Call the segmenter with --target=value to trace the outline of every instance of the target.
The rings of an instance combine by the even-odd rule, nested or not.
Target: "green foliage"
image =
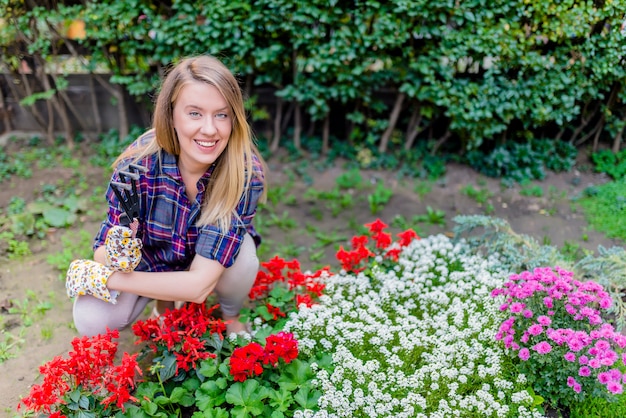
[[[480,205],[486,204],[493,195],[487,188],[482,188],[476,189],[473,185],[469,184],[461,188],[461,193],[476,201]]]
[[[616,399],[610,400],[592,397],[587,397],[583,402],[572,404],[569,410],[569,418],[590,418],[621,417],[626,416],[626,394],[616,395]]]
[[[561,141],[539,140],[534,140],[523,143],[509,143],[495,148],[488,154],[478,150],[473,150],[467,154],[467,162],[478,171],[490,177],[501,178],[506,181],[523,182],[536,179],[544,179],[546,169],[558,172],[563,171],[569,171],[574,165],[577,153],[576,147]]]
[[[85,230],[82,229],[77,233],[73,231],[67,232],[61,237],[62,248],[59,252],[53,253],[47,256],[47,262],[64,275],[72,261],[78,259],[85,259],[93,257],[92,242],[93,236]]]
[[[503,264],[507,265],[513,273],[545,266],[559,266],[574,273],[577,277],[584,277],[600,284],[611,294],[614,304],[610,312],[615,313],[615,322],[620,330],[626,329],[626,303],[623,299],[623,291],[626,287],[626,251],[620,247],[606,248],[599,246],[597,255],[582,252],[583,259],[574,257],[571,248],[566,247],[561,250],[548,244],[542,244],[532,237],[514,232],[509,223],[503,219],[480,215],[460,215],[453,219],[456,224],[453,230],[456,239],[466,239],[470,246],[480,253],[485,254],[498,253],[502,259]]]
[[[603,150],[596,152],[591,155],[591,159],[595,165],[595,171],[598,172],[607,174],[616,180],[623,179],[626,175],[626,149],[623,149],[616,153],[609,150]]]
[[[379,213],[389,201],[393,195],[393,190],[385,185],[383,181],[377,182],[375,190],[367,196],[371,214],[375,215]]]
[[[99,136],[99,141],[93,144],[93,146],[95,153],[90,159],[90,163],[96,166],[103,167],[109,167],[121,152],[143,132],[143,128],[134,125],[126,138],[120,138],[117,130],[112,130]]]
[[[365,148],[371,153],[371,168],[396,167],[437,178],[445,167],[435,154],[453,140],[456,150],[494,149],[495,143],[525,146],[529,139],[555,132],[565,141],[546,141],[556,157],[544,163],[547,169],[561,171],[569,168],[570,143],[589,133],[595,122],[605,137],[617,138],[624,127],[624,46],[621,28],[624,0],[601,3],[546,0],[539,2],[421,2],[365,0],[361,2],[311,1],[301,4],[279,0],[247,2],[187,0],[159,3],[142,0],[108,0],[96,2],[57,2],[49,8],[26,2],[0,3],[0,13],[8,23],[0,28],[0,57],[13,72],[20,69],[20,57],[34,57],[53,65],[66,50],[85,52],[75,64],[81,72],[110,71],[112,81],[149,107],[163,70],[183,56],[207,53],[220,57],[241,80],[249,99],[247,105],[253,120],[272,120],[272,111],[254,87],[270,88],[285,104],[282,117],[293,116],[293,104],[298,104],[305,121],[313,123],[310,133],[303,137],[303,149],[319,150],[321,121],[348,127],[335,153],[352,157]],[[496,164],[494,171],[513,178],[540,178],[542,164],[536,162],[513,170],[520,149],[509,149],[487,158]],[[27,105],[39,100],[58,100],[59,94],[67,89],[67,78],[55,73],[55,86],[31,93],[22,101]],[[68,28],[75,21],[85,22],[85,36],[70,38]],[[424,156],[418,166],[408,154],[424,145],[433,158]],[[376,154],[381,138],[389,128],[389,151]],[[401,105],[397,123],[391,127],[394,102]],[[412,134],[413,146],[404,148]]]
[[[626,215],[626,181],[623,177],[622,179],[595,186],[585,189],[583,196],[577,202],[582,208],[585,216],[591,227],[606,234],[610,238],[616,238],[626,242],[626,224],[623,219]]]

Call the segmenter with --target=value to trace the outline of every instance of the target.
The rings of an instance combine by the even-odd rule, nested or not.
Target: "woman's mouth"
[[[202,147],[210,148],[215,146],[217,141],[207,141],[195,140],[196,143]]]

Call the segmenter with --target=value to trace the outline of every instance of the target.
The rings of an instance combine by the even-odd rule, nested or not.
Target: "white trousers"
[[[105,333],[107,327],[112,330],[116,329],[121,330],[132,324],[141,314],[147,305],[152,299],[123,291],[118,297],[116,304],[107,303],[90,295],[80,296],[75,299],[73,309],[73,317],[76,328],[81,335],[91,336]],[[252,237],[247,233],[233,265],[224,271],[217,284],[215,290],[223,315],[229,317],[237,316],[248,298],[250,290],[254,283],[259,267],[259,262],[256,252],[256,246]]]

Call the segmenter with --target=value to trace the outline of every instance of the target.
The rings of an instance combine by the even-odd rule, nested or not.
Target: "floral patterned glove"
[[[112,269],[117,271],[128,272],[133,271],[141,261],[141,257],[142,241],[138,238],[134,238],[134,232],[132,228],[121,226],[113,226],[108,232],[105,242],[106,252],[105,250],[106,265]]]
[[[92,260],[86,260],[76,260],[71,263],[67,272],[66,279],[66,287],[67,295],[71,298],[76,296],[89,294],[101,300],[115,304],[117,296],[117,292],[110,292],[106,286],[108,279],[114,270],[102,264]]]

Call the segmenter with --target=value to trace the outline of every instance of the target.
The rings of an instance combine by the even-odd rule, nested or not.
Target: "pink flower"
[[[579,364],[584,365],[588,364],[589,361],[587,356],[581,355],[578,360],[579,362]]]
[[[534,336],[536,336],[542,333],[543,332],[543,328],[541,325],[537,324],[534,324],[528,328],[528,333]]]
[[[534,346],[532,348],[540,354],[545,354],[550,353],[552,349],[551,345],[547,342],[546,341],[542,341]]]
[[[546,307],[550,309],[554,308],[553,307],[553,299],[550,297],[544,297],[543,302]]]
[[[510,310],[513,313],[517,313],[522,312],[525,307],[524,303],[516,302],[512,304],[511,303]]]
[[[548,317],[544,315],[540,315],[537,320],[539,324],[540,324],[543,326],[548,326],[551,324],[552,320]]]
[[[574,386],[575,383],[576,385],[576,381],[572,376],[568,376],[567,381],[567,385],[570,387]]]
[[[581,385],[579,383],[575,383],[573,386],[573,390],[577,393],[580,393],[582,388],[581,389]]]
[[[611,379],[610,374],[607,372],[600,372],[597,377],[599,382],[603,384],[607,384]]]
[[[576,359],[576,357],[574,353],[573,352],[569,352],[564,355],[564,357],[565,359],[570,362],[574,362]]]
[[[521,360],[526,361],[528,360],[530,356],[530,350],[529,352],[528,348],[523,348],[519,351],[518,355]]]
[[[588,366],[584,366],[579,369],[579,375],[583,377],[585,377],[590,376],[591,372],[591,371]]]
[[[531,310],[527,309],[526,308],[523,312],[523,316],[526,318],[532,318],[533,314],[533,312]]]
[[[616,394],[620,394],[623,392],[623,388],[621,384],[617,382],[613,381],[612,381],[607,384],[607,388],[611,393]]]
[[[589,366],[595,369],[597,369],[601,367],[601,363],[600,362],[597,358],[594,358],[589,361]]]

